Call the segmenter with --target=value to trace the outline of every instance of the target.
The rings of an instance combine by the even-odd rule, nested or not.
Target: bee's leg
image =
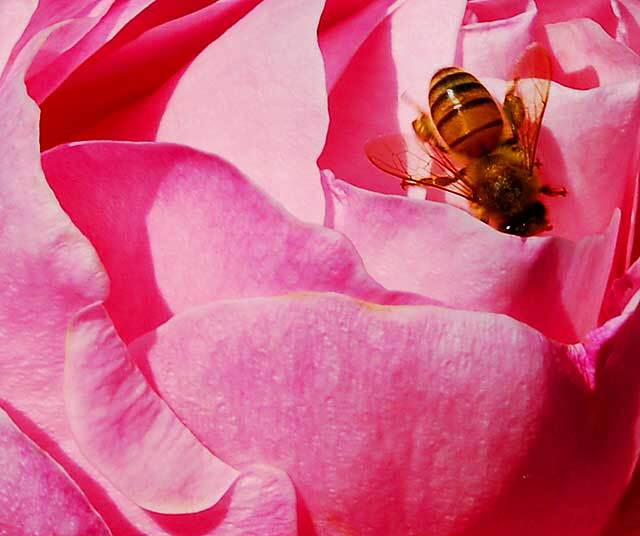
[[[559,188],[553,188],[548,185],[542,185],[540,188],[540,193],[552,197],[564,197],[567,195],[567,191],[565,187]]]
[[[412,186],[422,186],[418,180],[407,178],[406,178],[402,180],[401,185],[402,189],[405,190]]]
[[[412,186],[427,187],[445,187],[459,180],[457,177],[447,176],[432,176],[418,179],[408,178],[403,179],[401,185],[404,190]]]

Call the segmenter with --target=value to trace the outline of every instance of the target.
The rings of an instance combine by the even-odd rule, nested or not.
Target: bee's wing
[[[365,151],[369,159],[375,166],[383,171],[401,179],[403,187],[411,186],[432,187],[458,195],[472,201],[476,198],[471,185],[465,178],[463,173],[448,156],[443,150],[432,144],[419,139],[413,134],[392,134],[377,137],[369,140],[365,146]]]
[[[524,151],[524,164],[531,171],[536,164],[536,154],[541,125],[548,101],[551,75],[551,61],[547,51],[540,43],[532,43],[524,52],[514,67],[512,75],[513,81],[506,94],[504,108],[506,109],[510,98],[518,98],[524,115],[516,120],[510,117],[512,125],[518,140]]]

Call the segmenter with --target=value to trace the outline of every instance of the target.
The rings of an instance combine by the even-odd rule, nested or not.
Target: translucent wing
[[[401,179],[403,187],[413,186],[430,187],[453,193],[471,201],[475,199],[473,188],[465,178],[464,173],[448,156],[445,152],[434,145],[421,140],[414,134],[393,134],[374,138],[366,144],[365,151],[370,161],[377,167],[383,171]]]
[[[503,108],[511,124],[514,135],[523,149],[525,166],[531,171],[536,164],[536,154],[541,125],[548,101],[551,75],[551,63],[548,53],[544,47],[538,43],[532,43],[524,52],[514,67],[512,75],[513,82],[507,92]]]

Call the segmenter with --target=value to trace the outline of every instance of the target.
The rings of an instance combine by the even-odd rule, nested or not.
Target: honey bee
[[[513,77],[501,107],[475,76],[457,67],[442,68],[433,75],[429,89],[429,112],[419,109],[419,117],[412,122],[414,140],[419,148],[417,152],[410,149],[411,144],[406,136],[396,135],[379,137],[369,142],[365,149],[370,161],[380,169],[402,179],[403,188],[414,186],[443,190],[467,199],[474,214],[481,220],[506,233],[522,236],[530,236],[552,229],[546,205],[540,200],[540,196],[566,196],[565,188],[555,189],[541,182],[539,175],[540,162],[535,158],[542,120],[548,102],[552,64],[546,51],[540,44],[532,44],[514,66]]]

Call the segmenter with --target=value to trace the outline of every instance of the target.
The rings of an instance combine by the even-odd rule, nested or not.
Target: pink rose
[[[640,82],[640,10],[632,0],[546,3],[520,0],[431,1],[298,1],[4,0],[0,22],[0,129],[0,495],[0,534],[263,535],[625,536],[640,528],[640,476],[632,475],[638,458],[640,391],[640,224],[638,218]],[[538,153],[550,183],[568,188],[567,199],[550,200],[554,232],[526,239],[502,234],[450,204],[400,196],[399,183],[369,165],[362,146],[375,135],[407,129],[413,113],[399,98],[406,91],[422,97],[431,74],[442,65],[458,63],[479,76],[498,96],[515,58],[534,40],[545,44],[553,59],[554,77]]]

